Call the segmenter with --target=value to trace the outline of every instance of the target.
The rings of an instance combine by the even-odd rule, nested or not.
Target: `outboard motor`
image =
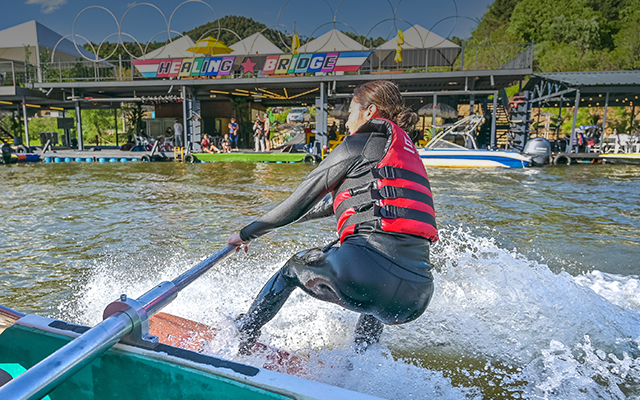
[[[528,141],[525,145],[524,149],[522,153],[523,154],[532,158],[532,166],[541,166],[549,163],[551,159],[551,146],[550,142],[546,139],[541,137],[537,137]]]

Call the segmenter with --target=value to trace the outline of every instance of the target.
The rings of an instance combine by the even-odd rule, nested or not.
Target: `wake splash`
[[[611,399],[640,398],[640,298],[638,277],[615,276],[597,271],[575,277],[565,272],[555,274],[544,264],[526,258],[517,251],[500,248],[492,238],[478,237],[463,229],[450,228],[440,230],[441,240],[432,250],[436,291],[431,304],[423,316],[410,324],[386,327],[380,343],[359,357],[351,348],[357,315],[334,305],[317,301],[296,290],[276,318],[263,328],[260,342],[309,356],[313,379],[330,384],[388,399],[478,399],[482,398],[567,399]],[[205,351],[209,354],[254,365],[262,365],[258,357],[240,357],[236,353],[238,343],[231,321],[247,308],[264,283],[295,252],[301,249],[290,243],[274,249],[257,241],[248,256],[233,256],[185,289],[164,311],[218,327],[221,331]],[[62,306],[60,313],[69,320],[89,325],[99,323],[103,308],[122,293],[137,297],[163,280],[171,280],[199,261],[193,255],[177,253],[136,260],[110,257],[94,264],[79,297]]]

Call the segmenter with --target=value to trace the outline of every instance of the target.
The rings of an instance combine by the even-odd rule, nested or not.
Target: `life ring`
[[[313,162],[315,163],[317,161],[315,156],[309,154],[304,156],[303,162]]]
[[[185,156],[184,157],[184,162],[187,163],[194,163],[195,161],[195,157],[193,155],[189,154]]]
[[[151,160],[151,159],[148,155],[144,155],[141,157],[141,161],[144,162],[150,162]]]

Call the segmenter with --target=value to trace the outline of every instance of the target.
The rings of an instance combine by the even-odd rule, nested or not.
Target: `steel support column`
[[[117,113],[117,109],[114,109],[114,120],[115,132],[116,146],[118,146],[119,145],[118,140],[118,124]]]
[[[609,92],[606,92],[605,101],[604,113],[603,117],[602,128],[602,136],[600,140],[602,142],[604,139],[604,135],[606,128],[607,114],[608,110],[609,96]]]
[[[83,152],[84,148],[83,140],[82,125],[81,108],[79,100],[75,102],[76,118],[77,135],[78,145],[78,150]]]
[[[28,149],[30,146],[30,141],[28,123],[28,119],[26,103],[26,99],[23,95],[22,102],[22,108],[24,124],[25,136],[25,145]]]
[[[436,135],[436,123],[437,103],[438,105],[437,100],[438,96],[434,92],[433,97],[432,117],[432,137],[433,139]]]
[[[187,134],[188,126],[187,121],[188,123],[187,106],[187,99],[186,86],[182,86],[181,88],[181,92],[183,107],[183,139],[182,137],[183,145],[186,149],[187,147]]]
[[[497,146],[496,130],[497,108],[498,91],[495,91],[493,97],[493,108],[492,113],[491,130],[491,134],[490,145],[492,149],[496,148]]]
[[[575,131],[578,114],[580,98],[580,91],[579,88],[576,92],[573,119],[572,124],[572,128],[570,138],[570,142],[568,146],[569,149],[568,152],[571,153],[574,151],[574,144],[576,141],[576,133]]]

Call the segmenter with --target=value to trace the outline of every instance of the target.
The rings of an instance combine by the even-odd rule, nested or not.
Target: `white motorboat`
[[[459,121],[450,127],[437,134],[423,149],[419,149],[418,152],[425,166],[432,167],[467,168],[489,167],[522,168],[532,165],[532,158],[514,151],[500,150],[478,150],[473,131],[485,120],[482,115],[474,114]],[[459,145],[444,139],[451,136],[464,138],[465,146]]]

